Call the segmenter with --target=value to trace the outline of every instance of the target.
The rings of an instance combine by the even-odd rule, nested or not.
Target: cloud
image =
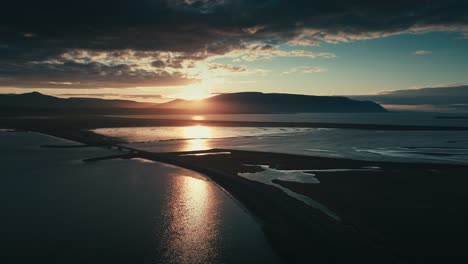
[[[4,86],[28,88],[118,88],[141,87],[184,85],[197,82],[197,80],[192,79],[180,72],[151,71],[125,64],[110,65],[97,62],[83,63],[79,63],[71,61],[64,61],[59,63],[50,63],[46,62],[34,63],[28,63],[14,67],[8,67],[8,65],[0,65],[0,85]]]
[[[244,75],[256,74],[257,75],[265,75],[269,73],[270,72],[269,70],[259,69],[253,69],[243,66],[236,66],[225,64],[212,63],[208,63],[207,66],[207,71],[208,69],[210,75],[216,77],[223,76]]]
[[[176,85],[199,80],[196,76],[189,76],[185,69],[194,67],[197,62],[221,56],[227,56],[235,60],[246,61],[281,57],[334,58],[335,54],[324,52],[311,52],[298,48],[292,51],[279,49],[280,43],[301,46],[318,46],[321,42],[336,43],[378,38],[401,34],[419,34],[438,31],[459,32],[465,36],[468,32],[467,1],[452,0],[438,1],[416,0],[412,1],[370,1],[338,0],[334,1],[288,0],[172,0],[107,0],[95,1],[87,0],[73,1],[50,0],[38,1],[26,0],[22,1],[5,1],[0,8],[0,86],[29,87],[61,82],[77,86],[76,82],[85,83],[84,87],[122,87]],[[54,61],[69,61],[73,66],[62,64],[52,65]],[[93,73],[96,68],[105,68],[103,75]],[[89,77],[84,76],[82,82],[77,77],[84,73],[90,73]],[[30,77],[28,71],[33,73]]]
[[[165,66],[166,65],[164,61],[160,60],[156,60],[152,62],[151,61],[151,66],[156,68],[160,68]]]
[[[211,70],[215,71],[218,70],[230,72],[236,73],[240,73],[247,72],[248,70],[247,68],[239,66],[235,66],[224,64],[219,64],[213,63],[208,65],[208,69]]]
[[[413,53],[415,55],[423,55],[432,54],[432,51],[426,50],[418,50]]]
[[[337,57],[334,53],[328,52],[314,52],[302,50],[289,50],[287,51],[279,49],[275,46],[256,43],[254,44],[243,45],[242,48],[234,49],[221,56],[223,57],[232,58],[236,61],[250,61],[259,60],[270,59],[278,57],[296,57],[309,58],[313,59],[318,58],[332,59]]]
[[[328,69],[324,67],[320,67],[314,66],[316,67],[305,66],[301,66],[299,67],[295,67],[288,70],[289,71],[282,72],[282,76],[283,75],[294,73],[298,73],[298,72],[306,74],[310,74],[327,72],[328,70]]]
[[[328,70],[327,68],[321,67],[313,67],[311,68],[310,68],[302,70],[303,73],[320,73],[327,72]]]
[[[415,88],[381,92],[373,95],[349,96],[349,97],[360,100],[371,100],[382,104],[391,106],[394,109],[398,108],[407,110],[412,109],[438,111],[468,111],[468,85],[464,84],[455,84],[453,85],[447,85],[428,87],[421,87]]]
[[[235,66],[218,63],[211,63],[211,57],[198,53],[191,54],[178,52],[141,51],[126,50],[118,51],[102,51],[72,50],[41,61],[33,61],[22,64],[15,64],[13,68],[11,64],[0,65],[0,86],[10,86],[24,88],[119,88],[171,86],[178,86],[198,83],[207,78],[212,78],[239,75],[256,74],[265,75],[269,71],[261,69],[253,69],[242,66]]]
[[[246,80],[242,81],[233,81],[225,82],[225,84],[250,84],[257,83],[257,81],[253,80]]]
[[[0,18],[2,35],[7,42],[18,44],[14,51],[25,54],[32,47],[54,48],[60,52],[64,49],[119,50],[131,49],[135,50],[185,52],[203,52],[215,48],[226,50],[237,45],[238,41],[249,41],[289,42],[303,45],[307,43],[316,45],[321,41],[333,42],[375,38],[404,33],[421,33],[435,31],[454,31],[467,32],[466,1],[449,0],[445,1],[431,1],[429,5],[426,0],[402,1],[394,1],[387,3],[367,1],[347,1],[273,0],[253,1],[249,0],[179,1],[155,0],[136,0],[131,2],[127,0],[102,0],[98,2],[89,0],[81,0],[71,9],[63,1],[45,0],[39,4],[35,1],[10,1],[1,5]],[[24,38],[25,34],[34,35],[34,38]]]

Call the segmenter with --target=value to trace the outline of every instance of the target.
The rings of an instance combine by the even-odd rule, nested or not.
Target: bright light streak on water
[[[165,231],[162,236],[161,260],[166,263],[219,263],[219,240],[221,240],[218,220],[219,214],[217,208],[219,205],[216,199],[216,195],[213,190],[214,186],[205,180],[189,177],[177,177],[170,190],[171,196],[168,197],[167,206],[163,212],[168,224],[164,229]]]

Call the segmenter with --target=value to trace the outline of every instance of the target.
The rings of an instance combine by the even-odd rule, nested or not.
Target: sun
[[[209,97],[210,95],[209,91],[208,90],[205,86],[201,85],[191,85],[183,88],[183,90],[179,95],[180,98],[188,100],[197,100]]]
[[[202,121],[206,119],[205,118],[204,116],[196,115],[194,116],[192,116],[192,120],[198,121]]]

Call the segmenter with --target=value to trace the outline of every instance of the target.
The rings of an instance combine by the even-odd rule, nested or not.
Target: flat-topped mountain
[[[216,95],[205,99],[188,101],[188,100],[177,99],[166,103],[159,104],[145,103],[127,100],[112,100],[93,98],[59,98],[35,92],[22,94],[0,94],[0,107],[5,108],[26,108],[33,109],[37,108],[46,109],[100,109],[113,110],[132,109],[132,112],[158,113],[158,111],[166,113],[278,113],[298,113],[327,112],[341,113],[374,112],[386,112],[387,110],[378,104],[371,101],[360,101],[338,96],[316,96],[292,94],[248,92],[224,94]]]
[[[270,93],[248,92],[237,93],[221,94],[209,98],[193,101],[180,100],[180,99],[159,105],[160,108],[185,109],[191,109],[201,111],[218,111],[230,113],[285,113],[300,112],[304,113],[319,112],[341,112],[345,113],[350,112],[386,112],[387,110],[378,104],[371,101],[360,101],[338,96],[318,96],[291,94]]]

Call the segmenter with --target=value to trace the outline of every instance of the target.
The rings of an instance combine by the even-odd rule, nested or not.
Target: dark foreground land
[[[468,182],[468,166],[436,164],[376,162],[247,151],[225,150],[211,150],[217,152],[230,152],[229,155],[186,156],[187,153],[154,153],[128,149],[123,154],[109,157],[98,157],[86,161],[91,162],[112,158],[143,158],[184,167],[206,175],[231,194],[261,221],[265,233],[275,249],[287,262],[294,263],[463,263],[468,262],[468,193],[466,189]],[[324,205],[336,213],[342,220],[335,220],[322,212],[288,195],[276,187],[239,177],[238,172],[255,172],[263,170],[258,166],[245,166],[245,164],[260,164],[283,170],[296,169],[307,170],[330,169],[359,169],[363,167],[377,167],[373,170],[361,171],[338,171],[314,172],[320,183],[314,184],[280,181],[274,182],[297,193],[305,195]],[[8,127],[42,132],[92,145],[121,147],[119,141],[79,129],[98,127],[92,120],[87,123],[50,126],[47,122],[33,129],[34,124],[28,123],[12,124]],[[121,124],[128,120],[113,121]],[[180,121],[170,121],[176,123],[188,123]],[[168,123],[157,121],[164,125]]]

